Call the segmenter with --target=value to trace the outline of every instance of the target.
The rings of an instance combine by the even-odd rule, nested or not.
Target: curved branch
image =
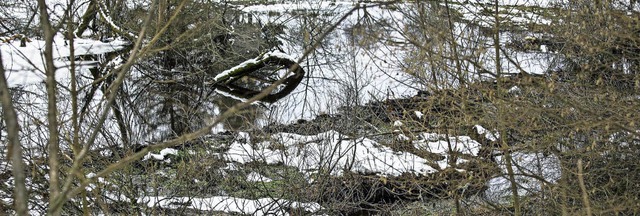
[[[247,99],[258,95],[263,90],[254,90],[238,86],[231,82],[241,77],[255,72],[264,67],[269,66],[281,66],[292,71],[292,75],[285,78],[283,83],[285,87],[275,93],[271,93],[259,100],[265,102],[272,103],[290,94],[301,82],[304,76],[305,72],[302,67],[293,60],[283,56],[270,53],[262,57],[250,60],[220,74],[214,83],[215,88],[218,90],[239,98]]]

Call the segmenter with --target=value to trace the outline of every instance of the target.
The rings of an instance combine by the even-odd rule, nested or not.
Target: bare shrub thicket
[[[557,2],[553,8],[539,8],[532,1],[530,6],[507,7],[494,2],[482,4],[483,10],[474,18],[490,24],[479,24],[463,19],[453,8],[459,8],[457,3],[417,3],[405,12],[408,22],[405,33],[412,54],[406,60],[406,71],[416,75],[428,89],[429,99],[417,106],[430,120],[416,123],[418,130],[434,131],[445,134],[469,134],[471,125],[480,125],[495,130],[500,137],[495,141],[483,140],[488,159],[494,160],[500,155],[507,168],[503,174],[511,183],[511,199],[506,202],[496,202],[481,194],[480,199],[471,198],[464,200],[475,204],[457,209],[458,213],[479,214],[577,214],[581,215],[602,214],[637,214],[640,209],[636,203],[638,195],[632,188],[637,187],[637,124],[638,62],[638,8],[627,1],[600,1],[596,4],[590,1],[567,2]],[[562,175],[554,182],[540,172],[526,172],[531,177],[541,182],[541,188],[533,191],[522,190],[519,179],[529,168],[515,159],[518,153],[536,153],[559,158],[559,168],[551,171]],[[541,74],[530,74],[518,50],[508,45],[517,42],[529,43],[538,53],[538,62],[547,62],[551,55],[552,62]],[[518,10],[542,14],[550,23],[516,24],[511,22],[509,13]],[[522,35],[505,42],[509,35]],[[529,34],[530,39],[521,36]]]
[[[386,106],[384,121],[402,120],[405,124],[402,133],[414,137],[425,131],[451,135],[469,135],[483,144],[479,158],[473,164],[483,170],[495,170],[497,161],[505,170],[484,175],[474,175],[468,178],[484,178],[481,183],[502,175],[506,181],[508,196],[483,193],[471,194],[444,188],[450,196],[440,196],[432,206],[442,206],[446,214],[504,214],[527,215],[547,214],[580,215],[605,214],[637,214],[637,170],[638,134],[637,95],[639,87],[638,66],[638,9],[633,1],[586,1],[554,2],[545,8],[535,1],[519,1],[520,6],[499,5],[495,2],[472,1],[467,4],[446,1],[442,2],[418,2],[391,9],[403,12],[403,20],[365,16],[347,30],[353,43],[363,50],[384,46],[403,47],[407,54],[398,54],[398,66],[415,77],[419,84],[420,94],[413,100],[395,100],[396,106]],[[353,180],[367,186],[372,197],[378,191],[373,184],[385,188],[383,182],[371,183],[354,176]],[[483,134],[477,134],[476,124],[490,129],[497,140],[489,139]],[[516,17],[532,12],[537,18],[526,22],[518,22]],[[461,8],[472,7],[481,8],[474,14],[461,14]],[[418,213],[411,204],[395,212]],[[455,182],[450,178],[442,181],[450,185],[467,185],[468,181]],[[535,162],[523,162],[523,154],[535,155]],[[352,194],[344,196],[363,196],[354,182]],[[411,115],[418,110],[426,117],[422,120]],[[352,89],[358,82],[351,81],[345,88]],[[533,71],[531,64],[546,65]],[[401,33],[390,37],[387,31],[396,31]],[[343,98],[354,98],[348,90]],[[438,211],[432,207],[422,213]],[[394,129],[379,127],[384,132]],[[537,182],[535,187],[528,186],[532,182]],[[551,157],[555,162],[547,163]]]
[[[177,156],[174,170],[149,160],[142,160],[147,153],[169,147],[194,145],[203,140],[198,138],[211,132],[213,126],[236,113],[275,89],[283,80],[271,80],[258,88],[258,92],[243,103],[236,101],[211,114],[214,87],[206,84],[218,73],[248,59],[254,58],[269,49],[261,31],[262,23],[248,23],[237,19],[243,15],[223,4],[209,1],[171,1],[160,0],[127,4],[122,1],[79,1],[53,5],[43,1],[38,1],[37,25],[24,24],[22,17],[3,17],[3,36],[13,32],[13,28],[22,28],[16,33],[28,33],[31,29],[41,33],[27,35],[32,38],[44,40],[43,61],[46,65],[32,65],[41,69],[46,79],[45,85],[35,85],[24,91],[18,88],[9,88],[6,79],[0,80],[3,110],[3,127],[2,140],[10,144],[2,147],[11,157],[3,158],[3,175],[11,171],[11,178],[4,178],[11,187],[3,189],[3,197],[11,195],[13,203],[2,203],[3,210],[25,216],[28,210],[42,214],[91,214],[96,211],[111,214],[142,213],[160,214],[164,211],[156,205],[142,203],[141,198],[161,195],[169,197],[193,196],[193,189],[207,185],[191,185],[197,177],[212,185],[206,188],[215,190],[215,183],[224,179],[215,171],[203,177],[202,169],[214,169],[223,166],[210,158],[194,163],[201,156],[216,149],[199,149],[201,154]],[[98,68],[80,70],[77,63],[84,59],[74,56],[74,34],[109,41],[122,36],[132,43],[121,52],[97,55]],[[54,66],[54,43],[64,42],[58,39],[62,38],[72,52],[67,67]],[[59,80],[55,73],[70,73],[69,80]],[[11,9],[22,9],[11,1],[1,3]],[[88,8],[84,14],[78,14],[81,9]],[[5,205],[14,205],[13,212]],[[31,106],[30,101],[42,102]]]
[[[301,105],[304,112],[313,114],[313,121],[301,120],[290,126],[259,128],[252,121],[262,112],[250,104],[278,86],[275,80],[258,80],[266,75],[233,79],[237,86],[266,91],[246,102],[220,98],[208,81],[219,72],[280,45],[274,34],[285,33],[283,25],[257,22],[250,16],[226,6],[228,2],[159,0],[128,5],[121,1],[79,1],[74,4],[52,6],[40,0],[38,6],[10,1],[0,3],[0,37],[23,34],[43,40],[45,82],[34,88],[9,88],[4,76],[0,80],[0,99],[3,121],[0,125],[3,155],[0,166],[0,186],[0,211],[26,216],[28,209],[35,213],[64,214],[207,214],[186,207],[197,197],[224,195],[254,199],[265,197],[323,203],[325,213],[375,213],[386,214],[547,215],[638,214],[640,171],[638,164],[638,102],[640,51],[638,8],[634,1],[558,1],[546,8],[530,1],[518,6],[497,5],[500,1],[427,1],[368,3],[403,15],[380,17],[356,4],[349,14],[358,17],[343,29],[335,30],[341,20],[324,20],[321,13],[312,10],[298,17],[300,23],[281,37],[303,47],[302,67],[342,71],[339,89],[308,89],[310,82],[330,80],[320,71],[310,71],[297,93],[303,100],[264,115],[284,115]],[[409,152],[434,161],[443,156],[416,149],[411,142],[425,133],[472,137],[483,145],[475,158],[449,149],[449,167],[431,175],[384,176],[347,172],[337,177],[330,172],[340,169],[335,161],[323,161],[324,167],[313,174],[313,184],[297,168],[257,162],[231,164],[219,157],[234,140],[254,144],[272,140],[270,150],[284,150],[285,146],[269,137],[276,132],[315,134],[330,130],[342,132],[341,141],[367,137],[400,152]],[[62,70],[54,64],[52,45],[57,32],[73,45],[73,34],[106,40],[118,35],[129,39],[132,45],[117,55],[102,56],[116,65],[101,62],[98,70],[77,72],[74,57],[69,58],[69,70]],[[374,78],[362,75],[378,61],[372,52],[390,49],[391,64],[413,77],[410,88],[420,91],[414,98],[365,102],[363,89],[375,85]],[[307,95],[324,93],[329,91],[331,99],[342,106],[336,113],[317,113],[309,108],[320,101],[307,101]],[[180,151],[164,160],[142,159],[147,153],[174,146]],[[160,208],[161,201],[143,204],[141,197],[186,198],[183,202],[172,203],[173,209]],[[338,34],[347,34],[346,55],[338,55],[328,49]],[[206,136],[216,124],[224,121],[225,130],[249,130],[252,134],[234,133]],[[489,180],[502,176],[503,194],[487,193]],[[513,17],[528,13],[538,14],[545,22],[516,22]],[[275,179],[271,182],[252,182],[245,178],[255,172]],[[48,17],[56,7],[67,9],[69,16]],[[7,8],[25,9],[27,17],[15,17]],[[71,73],[69,81],[56,80],[56,72]],[[359,58],[371,54],[371,64],[357,65]],[[480,8],[473,14],[463,14],[464,7]],[[546,65],[533,75],[530,65]],[[330,143],[324,152],[338,151]],[[85,14],[76,14],[83,7],[89,8]],[[403,126],[392,126],[395,120],[403,122]]]

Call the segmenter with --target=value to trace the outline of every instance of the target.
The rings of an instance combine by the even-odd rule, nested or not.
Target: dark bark
[[[2,61],[1,52],[0,54],[0,105],[2,106],[3,114],[3,119],[6,125],[8,134],[7,135],[9,143],[8,152],[12,165],[12,171],[14,178],[14,207],[17,215],[28,215],[28,210],[27,206],[28,200],[28,193],[25,186],[26,182],[25,166],[22,160],[22,147],[19,140],[19,126],[15,109],[14,109],[6,79],[4,75],[5,72]]]
[[[228,76],[216,81],[215,88],[219,90],[241,98],[250,98],[260,93],[263,90],[256,90],[245,88],[232,83],[244,76],[251,74],[266,66],[281,66],[290,70],[293,74],[287,77],[283,83],[286,86],[278,91],[270,94],[259,100],[261,101],[271,103],[272,103],[290,94],[300,83],[304,77],[305,72],[303,68],[293,60],[274,56],[270,56],[261,60],[256,64],[249,64],[245,67],[239,69],[230,73]]]
[[[81,22],[76,31],[75,34],[79,38],[88,27],[91,22],[95,20],[97,13],[97,9],[96,2],[97,1],[93,0],[89,3],[89,5],[87,9],[81,19]]]

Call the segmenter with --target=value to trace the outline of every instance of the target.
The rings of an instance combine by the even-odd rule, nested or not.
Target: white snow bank
[[[425,174],[438,171],[427,164],[426,159],[407,152],[397,152],[370,139],[364,138],[351,138],[334,131],[329,131],[316,135],[307,136],[287,133],[279,133],[271,136],[273,141],[257,143],[252,143],[237,141],[231,144],[230,149],[222,156],[227,160],[232,162],[245,163],[256,161],[264,162],[270,164],[281,164],[296,167],[303,173],[311,173],[319,171],[327,171],[334,175],[341,175],[345,170],[357,172],[396,176],[405,173]],[[448,153],[454,151],[475,156],[479,150],[480,144],[467,136],[449,137],[449,141],[445,141],[448,136],[424,133],[425,140],[413,141],[416,148],[443,155],[445,159],[437,162],[442,170],[448,167],[447,161]],[[434,138],[433,136],[443,137],[445,140],[426,141]],[[458,160],[458,164],[464,162],[463,158]],[[452,145],[450,150],[448,144]]]
[[[365,138],[352,139],[333,130],[316,135],[308,136],[285,133],[279,133],[272,136],[274,142],[264,142],[256,144],[235,142],[231,145],[229,151],[223,156],[230,161],[244,163],[255,161],[265,162],[269,164],[276,164],[281,163],[288,166],[296,167],[303,172],[315,172],[320,170],[327,171],[334,175],[340,175],[345,170],[368,173],[379,173],[383,175],[392,175],[396,176],[406,172],[415,173],[431,173],[437,170],[427,165],[424,158],[405,152],[395,152],[388,147],[383,146],[372,140]]]
[[[144,197],[139,199],[137,203],[143,203],[150,207],[158,207],[174,209],[185,207],[203,211],[216,211],[230,213],[236,213],[259,216],[264,215],[290,215],[286,210],[292,208],[299,209],[303,209],[308,212],[316,212],[322,208],[318,203],[303,203],[279,199],[265,198],[254,200],[223,196],[216,196],[208,198],[174,197],[172,198],[159,196],[157,197]]]

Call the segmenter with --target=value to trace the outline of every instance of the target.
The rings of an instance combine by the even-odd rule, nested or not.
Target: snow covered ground
[[[272,140],[255,143],[244,133],[230,145],[230,149],[219,156],[232,163],[264,162],[270,164],[282,164],[298,168],[302,173],[309,174],[323,170],[335,175],[348,171],[394,176],[404,173],[426,174],[447,168],[451,162],[449,156],[451,150],[477,157],[480,144],[467,136],[449,136],[438,134],[421,134],[419,139],[411,143],[417,148],[444,156],[443,160],[431,161],[407,152],[398,152],[371,139],[347,136],[334,131],[308,136],[286,133],[272,134]],[[287,122],[302,118],[312,118],[319,113],[331,113],[354,99],[362,104],[372,100],[406,97],[415,94],[420,84],[398,67],[407,53],[399,47],[376,45],[375,49],[364,49],[354,46],[346,31],[361,18],[361,14],[356,13],[345,20],[319,50],[313,59],[305,59],[303,63],[308,79],[291,95],[272,105],[270,114],[276,121]],[[167,197],[143,197],[138,201],[152,207],[176,208],[185,207],[195,209],[258,215],[285,214],[283,206],[305,209],[310,212],[318,211],[321,207],[315,203],[301,203],[267,198],[252,200],[221,196],[207,198]],[[300,57],[308,39],[301,35],[308,31],[309,23],[290,12],[294,10],[316,10],[322,12],[328,21],[336,20],[354,6],[354,2],[303,1],[298,4],[255,5],[241,8],[245,12],[255,13],[260,19],[277,23],[285,22],[290,40],[299,37],[301,43],[284,41],[283,49],[295,58]],[[42,58],[43,42],[36,40],[21,48],[18,41],[0,45],[3,62],[10,87],[27,86],[38,88],[44,77],[43,71],[44,65]],[[517,173],[540,175],[547,181],[553,183],[559,178],[557,158],[537,153],[516,152],[513,156]],[[124,49],[127,43],[118,39],[108,43],[87,39],[76,39],[75,44],[75,55],[97,55]],[[541,62],[539,54],[525,53],[512,53],[513,57],[525,71],[532,73],[542,73],[551,67],[552,60]],[[70,55],[69,49],[62,37],[58,36],[55,41],[54,54],[56,66],[61,68],[57,74],[57,80],[63,83],[69,79],[68,61],[64,59]],[[508,196],[509,183],[505,176],[497,176],[488,182],[490,196],[501,198]],[[537,180],[523,175],[516,178],[523,193],[540,190],[542,184]],[[402,13],[381,8],[369,8],[370,15],[391,20],[403,20]],[[166,149],[157,154],[149,154],[144,160],[166,160],[166,155],[177,154],[175,149]],[[479,9],[468,6],[459,7],[464,17],[475,20]],[[549,22],[531,13],[520,18],[544,23]],[[532,4],[532,1],[503,0],[504,5]],[[514,72],[520,70],[504,59],[503,69]],[[256,172],[250,176],[250,181],[270,181]],[[502,157],[497,157],[502,169],[506,169]],[[491,51],[484,56],[491,66]],[[80,73],[87,73],[87,67],[80,65]],[[279,12],[282,16],[269,16],[268,12]],[[486,134],[487,139],[497,139],[497,135]],[[464,158],[453,163],[465,163]],[[390,36],[397,36],[398,32],[391,32]],[[434,162],[438,167],[428,166]],[[45,104],[43,100],[36,103]]]
[[[441,134],[425,133],[418,135],[419,139],[412,141],[414,147],[420,150],[443,156],[442,160],[432,161],[407,152],[395,151],[375,141],[365,138],[352,138],[334,131],[329,131],[321,134],[307,136],[288,133],[279,133],[271,135],[271,139],[267,141],[253,142],[247,133],[240,132],[230,145],[227,151],[220,153],[214,153],[225,160],[228,164],[226,169],[237,170],[240,164],[246,164],[252,162],[288,166],[296,168],[306,177],[309,184],[314,182],[313,175],[321,171],[339,176],[345,172],[373,174],[381,176],[397,176],[408,173],[419,175],[426,175],[446,169],[453,163],[460,165],[469,161],[458,157],[455,162],[448,156],[453,152],[473,157],[478,156],[481,144],[467,136],[449,136]],[[549,183],[553,184],[561,177],[560,169],[557,157],[540,153],[514,152],[512,164],[520,195],[524,195],[534,192],[540,192],[543,186]],[[510,184],[505,163],[503,156],[497,156],[496,161],[503,173],[489,180],[484,196],[495,202],[508,202],[511,195]],[[272,180],[256,172],[252,172],[247,175],[247,182],[271,182]],[[149,158],[166,161],[164,157],[154,156],[151,152]],[[160,152],[173,152],[173,149],[166,149]],[[497,135],[493,134],[489,138],[495,139]],[[466,172],[462,169],[455,169],[459,172]],[[429,165],[436,165],[435,169]],[[531,176],[541,177],[539,179]]]
[[[425,159],[406,152],[396,152],[387,147],[367,138],[351,138],[334,131],[330,131],[312,136],[307,136],[285,133],[272,134],[273,141],[267,141],[259,143],[252,143],[248,140],[236,141],[231,144],[230,149],[222,157],[231,162],[246,163],[255,161],[264,162],[268,164],[282,164],[298,168],[302,173],[311,174],[321,170],[336,175],[340,175],[345,171],[397,176],[403,173],[412,173],[421,174],[432,173],[437,170],[427,165]],[[282,146],[282,149],[272,149],[277,145]]]

